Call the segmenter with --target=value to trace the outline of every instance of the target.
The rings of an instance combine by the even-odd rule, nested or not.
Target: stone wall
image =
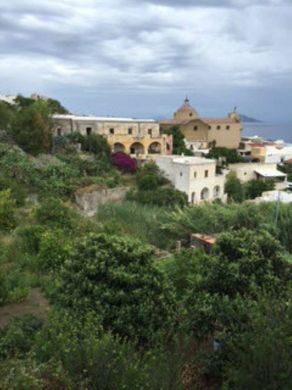
[[[75,200],[77,204],[84,213],[88,216],[92,216],[96,213],[98,206],[108,203],[117,203],[123,201],[129,189],[128,187],[106,188],[102,188],[96,185],[91,186],[87,187],[77,190],[75,194]]]

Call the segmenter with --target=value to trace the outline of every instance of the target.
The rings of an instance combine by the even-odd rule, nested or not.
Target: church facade
[[[235,111],[231,113],[226,117],[222,118],[201,118],[198,113],[190,104],[188,99],[186,98],[183,104],[174,114],[172,119],[169,119],[160,121],[160,126],[163,131],[172,127],[177,126],[185,137],[186,146],[193,150],[200,149],[207,149],[214,146],[221,147],[225,147],[231,149],[237,149],[239,146],[241,138],[241,123],[239,115]]]

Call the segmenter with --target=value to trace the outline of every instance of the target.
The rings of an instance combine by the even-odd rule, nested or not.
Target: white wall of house
[[[266,153],[265,162],[268,163],[274,163],[278,164],[288,159],[292,159],[292,146],[284,146],[279,148],[279,146],[266,146]]]
[[[237,164],[230,164],[229,167],[230,171],[235,172],[238,179],[243,183],[253,180],[259,179],[264,180],[275,180],[275,189],[280,190],[287,188],[287,175],[285,175],[277,169],[277,163],[239,163]],[[268,174],[265,178],[265,171]],[[258,174],[260,171],[261,175]]]
[[[216,161],[199,157],[189,157],[170,155],[172,156],[156,156],[155,160],[160,169],[164,172],[165,176],[174,184],[175,188],[187,194],[190,203],[198,203],[204,201],[208,201],[210,202],[216,200],[226,201],[226,195],[224,191],[225,180],[226,178],[224,174],[220,175],[216,175]]]

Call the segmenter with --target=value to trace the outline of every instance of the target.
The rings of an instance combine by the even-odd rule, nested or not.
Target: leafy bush
[[[263,192],[273,190],[276,184],[272,181],[250,180],[252,181],[247,182],[244,186],[245,197],[248,199],[254,199],[257,197],[261,196]]]
[[[135,173],[137,169],[137,164],[135,159],[131,158],[132,157],[128,155],[125,153],[121,152],[117,152],[112,154],[111,159],[113,165],[117,167],[120,171],[127,173]]]
[[[12,179],[2,176],[0,176],[0,191],[6,190],[10,190],[12,198],[15,200],[17,206],[22,206],[24,205],[27,192],[23,185],[19,184],[16,180]]]
[[[151,244],[161,248],[168,248],[173,245],[173,241],[169,238],[169,234],[165,234],[160,225],[166,219],[166,211],[160,207],[154,206],[144,205],[134,202],[124,202],[120,204],[106,204],[98,207],[96,220],[102,223],[102,230],[110,234],[121,234],[130,235],[137,238],[143,242]]]
[[[186,206],[188,202],[187,200],[187,196],[184,192],[171,188],[158,188],[153,190],[141,191],[130,191],[127,195],[127,199],[133,201],[133,200],[137,202],[142,204],[153,205],[163,207],[171,207],[169,208],[178,207],[182,207]],[[148,180],[147,185],[150,184]]]
[[[41,225],[23,225],[25,226],[20,226],[16,231],[17,236],[20,242],[20,245],[23,251],[28,253],[29,254],[34,255],[38,254],[40,246],[41,238],[45,231],[45,228]]]
[[[47,198],[43,200],[40,206],[38,206],[35,212],[36,219],[38,223],[46,225],[53,227],[70,228],[73,226],[73,213],[68,207],[64,205],[62,201],[57,198]]]
[[[31,315],[26,315],[21,317],[17,317],[11,320],[4,330],[0,330],[0,360],[17,356],[22,355],[29,351],[33,344],[35,335],[40,329],[42,327],[43,321]]]
[[[244,199],[244,191],[243,186],[240,181],[236,176],[237,175],[233,172],[232,172],[228,174],[227,179],[225,185],[225,191],[228,195],[228,199],[237,202],[242,202]]]
[[[39,266],[41,270],[45,270],[54,271],[58,270],[64,262],[68,256],[70,252],[70,244],[66,243],[63,231],[58,231],[54,230],[54,232],[47,232],[42,234],[39,246],[38,261]]]
[[[174,310],[174,301],[170,290],[163,276],[154,266],[151,258],[152,250],[149,246],[144,245],[130,238],[114,236],[90,234],[74,247],[75,249],[65,262],[60,275],[60,286],[57,295],[61,304],[81,313],[93,310],[101,315],[104,328],[124,337],[138,339],[140,343],[153,341],[157,337],[172,331]]]
[[[0,191],[0,230],[8,230],[14,227],[15,225],[15,202],[12,198],[10,190],[6,190],[4,191]]]
[[[51,150],[52,140],[52,135],[51,131],[52,125],[48,104],[44,101],[37,101],[32,104],[17,111],[14,118],[11,129],[12,135],[16,143],[27,152],[35,155],[42,152],[48,152]]]
[[[106,159],[104,160],[109,161],[111,152],[111,149],[106,139],[102,136],[98,134],[92,134],[83,138],[82,146],[82,150],[84,151],[93,153],[101,159]]]
[[[244,162],[244,158],[239,155],[236,149],[230,149],[223,147],[215,147],[211,149],[206,157],[208,158],[215,159],[223,158],[227,164],[227,165],[230,164]]]

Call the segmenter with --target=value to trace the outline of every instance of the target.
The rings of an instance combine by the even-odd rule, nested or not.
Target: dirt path
[[[46,319],[50,307],[48,301],[43,295],[39,288],[33,288],[30,292],[26,299],[18,303],[8,304],[0,308],[0,329],[6,326],[11,318],[18,316],[21,316],[26,314],[30,314],[43,319]]]

